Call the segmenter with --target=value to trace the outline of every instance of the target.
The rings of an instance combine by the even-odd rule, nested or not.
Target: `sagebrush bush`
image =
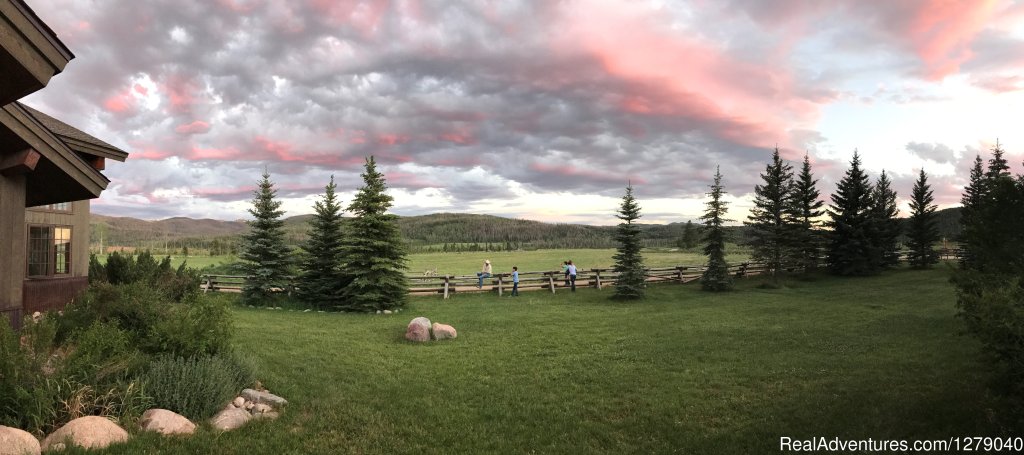
[[[180,302],[198,293],[200,281],[200,275],[198,270],[188,267],[183,263],[177,269],[171,268],[171,257],[165,257],[158,262],[149,251],[144,251],[136,256],[115,252],[109,255],[104,266],[94,255],[90,257],[90,283],[96,283],[105,282],[116,285],[139,283],[145,283],[162,293],[167,297],[174,301]]]
[[[254,373],[248,365],[228,355],[206,355],[189,357],[161,356],[153,361],[144,377],[147,393],[151,395],[155,406],[176,412],[194,420],[204,419],[213,415],[243,388],[251,383]]]

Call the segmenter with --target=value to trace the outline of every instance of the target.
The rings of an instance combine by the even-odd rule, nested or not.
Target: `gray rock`
[[[241,392],[241,396],[254,403],[262,403],[269,404],[274,407],[282,407],[289,403],[283,398],[265,391],[259,391],[252,389],[245,389]]]
[[[416,317],[410,321],[409,326],[416,325],[420,325],[429,331],[431,327],[431,322],[428,318],[424,317]]]
[[[150,409],[142,414],[140,421],[140,429],[147,431],[155,431],[164,435],[187,435],[195,432],[196,425],[185,417],[171,411],[164,409]]]
[[[380,310],[376,310],[376,314],[382,314],[382,311]]]
[[[86,416],[72,420],[46,437],[42,444],[42,450],[48,451],[68,443],[88,449],[97,449],[104,448],[112,444],[127,441],[129,437],[127,432],[109,419],[98,416]]]
[[[302,311],[305,313],[307,313],[313,311],[310,309],[306,309]]]
[[[390,310],[383,310],[383,314],[388,315],[392,314],[393,312]]]
[[[437,323],[435,322],[432,326],[433,335],[436,340],[440,340],[453,338],[457,338],[457,332],[454,327],[444,324]]]
[[[0,425],[0,455],[39,455],[41,452],[41,447],[39,442],[34,436],[27,432],[18,428],[8,427]]]
[[[210,424],[215,428],[222,431],[228,431],[236,429],[242,426],[249,421],[252,417],[250,413],[238,408],[227,410],[223,410],[210,419]]]

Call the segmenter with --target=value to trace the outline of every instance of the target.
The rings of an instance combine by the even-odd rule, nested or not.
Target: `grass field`
[[[436,297],[416,298],[398,315],[326,314],[239,308],[234,310],[237,347],[261,360],[265,385],[292,402],[279,421],[255,423],[234,432],[219,434],[204,429],[189,439],[163,439],[146,434],[104,453],[216,453],[220,454],[305,453],[776,453],[781,435],[799,438],[945,439],[964,435],[993,436],[1015,431],[997,424],[1005,406],[989,392],[991,366],[980,360],[978,343],[960,334],[946,269],[925,272],[902,270],[871,278],[795,281],[781,289],[760,289],[756,279],[742,280],[736,292],[712,296],[693,285],[651,286],[648,300],[634,304],[608,301],[608,290],[583,289],[574,294],[527,293],[518,298],[460,294],[446,301]],[[404,341],[403,332],[410,318],[422,315],[458,328],[458,339],[419,345]]]
[[[505,252],[422,253],[409,254],[409,273],[414,275],[436,268],[439,275],[470,275],[480,270],[484,259],[490,259],[495,272],[511,272],[511,266],[518,266],[520,271],[537,271],[560,270],[562,261],[571,260],[581,268],[606,268],[612,266],[615,249],[560,249],[556,250],[536,250]],[[703,264],[707,258],[696,251],[644,250],[645,264],[650,267]],[[186,260],[188,266],[201,269],[213,265],[226,264],[238,260],[235,256],[186,256],[171,256],[174,268]],[[727,261],[738,262],[748,259],[746,250],[734,247],[727,251]],[[100,255],[99,260],[105,264],[106,255]]]

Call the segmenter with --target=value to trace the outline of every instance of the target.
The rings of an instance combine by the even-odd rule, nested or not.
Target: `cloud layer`
[[[731,193],[739,198],[752,190],[771,148],[777,145],[794,161],[809,151],[826,184],[837,180],[852,149],[838,150],[818,123],[828,106],[858,96],[856,87],[867,83],[879,97],[878,80],[910,82],[885,87],[885,99],[916,103],[946,96],[938,85],[961,76],[978,91],[1007,94],[1024,88],[1015,72],[1024,60],[1019,33],[1021,6],[994,1],[816,2],[735,0],[728,2],[641,2],[618,0],[527,2],[383,0],[355,1],[222,0],[205,2],[139,1],[128,7],[113,2],[37,1],[31,5],[77,55],[67,70],[28,102],[131,152],[128,163],[108,167],[113,183],[95,210],[150,218],[177,215],[240,218],[261,170],[268,168],[292,212],[309,211],[310,200],[334,174],[342,188],[357,188],[364,156],[375,155],[395,191],[399,213],[470,210],[529,217],[540,212],[529,201],[595,195],[613,203],[600,213],[563,203],[565,219],[606,216],[628,180],[647,198],[668,200],[701,198],[716,166],[721,166]],[[953,166],[964,144],[942,144],[929,137],[912,137],[892,145],[906,155]],[[958,178],[950,173],[943,184],[955,189]],[[891,172],[913,175],[912,165]]]

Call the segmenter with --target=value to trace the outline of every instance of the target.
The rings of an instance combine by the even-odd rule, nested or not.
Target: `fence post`
[[[685,267],[681,266],[676,266],[677,272],[677,276],[678,280],[681,284],[684,282],[683,273],[684,269],[685,271]]]
[[[449,280],[450,276],[446,275],[444,277],[444,291],[443,289],[444,295],[444,299],[448,299],[449,297]]]
[[[555,292],[555,287],[553,277],[553,272],[550,272],[546,275],[548,275],[549,281],[549,286],[552,294],[556,293]]]
[[[211,283],[211,279],[209,275],[204,275],[204,276],[206,283],[206,287],[205,287],[203,292],[206,293],[210,290],[212,284]]]
[[[592,269],[595,275],[595,285],[596,289],[600,290],[602,287],[600,273],[600,269]]]
[[[497,276],[498,280],[498,295],[500,298],[503,294],[503,285],[502,274],[498,274]]]

